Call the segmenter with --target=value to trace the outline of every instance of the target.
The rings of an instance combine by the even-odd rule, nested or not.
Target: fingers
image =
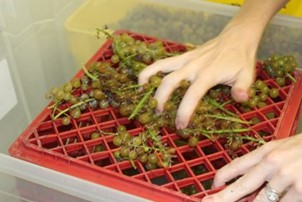
[[[164,105],[173,91],[178,87],[181,80],[186,79],[187,75],[185,73],[185,69],[180,69],[180,70],[173,72],[163,78],[161,84],[156,91],[154,98],[158,101],[157,108],[157,109],[160,113],[163,111]]]
[[[203,46],[187,52],[183,54],[176,56],[159,60],[148,66],[139,74],[138,79],[139,84],[143,84],[148,82],[149,77],[155,74],[160,71],[161,71],[165,73],[171,72],[184,67],[183,66],[192,60],[199,57],[201,55],[206,55],[207,51],[212,48],[212,47],[216,44],[211,41],[206,42]]]
[[[211,87],[215,86],[217,82],[212,78],[208,76],[206,72],[204,72],[203,76],[199,76],[190,86],[182,99],[178,109],[176,118],[175,122],[177,129],[181,129],[186,128],[190,120],[190,118],[194,111],[200,100],[206,93]]]
[[[281,193],[285,191],[294,181],[296,176],[293,176],[293,170],[288,168],[281,170],[269,181],[269,186],[274,189],[277,193]]]
[[[235,101],[239,102],[243,102],[247,100],[248,100],[249,94],[248,96],[248,91],[253,82],[254,76],[250,76],[253,75],[254,75],[254,64],[253,62],[250,66],[250,67],[242,69],[241,73],[240,71],[235,82],[233,85],[232,90],[232,96]]]
[[[282,193],[286,192],[286,198],[290,198],[294,199],[297,195],[297,192],[301,191],[300,196],[301,197],[302,190],[302,186],[300,189],[298,183],[295,184],[295,182],[299,182],[302,181],[297,179],[302,179],[302,175],[300,170],[301,168],[301,164],[299,163],[294,163],[296,164],[291,164],[285,167],[284,167],[275,175],[272,178],[268,183],[269,187],[281,195],[282,195]],[[258,195],[255,200],[255,202],[262,202],[267,201],[269,202],[268,197],[266,191],[267,188],[263,188]],[[291,185],[295,185],[289,193],[286,191]],[[288,201],[294,201],[296,200],[286,200]]]
[[[249,171],[243,176],[233,183],[221,191],[211,196],[207,197],[205,201],[220,202],[231,202],[236,201],[242,198],[248,194],[253,192],[265,182],[266,180],[267,175],[270,173],[272,168],[267,164],[263,163],[259,164]],[[209,200],[208,198],[212,199],[213,200]]]
[[[225,183],[236,177],[241,175],[245,173],[257,164],[263,160],[264,156],[265,156],[273,150],[277,145],[281,144],[281,143],[280,139],[279,141],[274,141],[267,143],[259,148],[239,158],[235,159],[231,162],[219,170],[217,172],[214,179],[213,186],[214,187],[219,187],[225,185]]]
[[[165,73],[171,72],[181,68],[182,67],[189,61],[194,57],[195,57],[196,53],[194,52],[188,52],[181,55],[176,56],[159,60],[148,66],[139,74],[138,79],[138,83],[141,84],[147,83],[150,76],[154,75],[158,72],[161,71]]]

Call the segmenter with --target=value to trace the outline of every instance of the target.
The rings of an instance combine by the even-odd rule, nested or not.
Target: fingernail
[[[176,118],[175,122],[176,128],[179,130],[183,129],[184,127],[185,129],[184,125],[180,120],[179,122]]]
[[[155,110],[156,115],[160,115],[162,112],[162,110],[158,109]]]
[[[248,95],[246,91],[239,89],[237,89],[233,91],[232,95],[235,100],[235,101],[239,102],[243,102],[247,100],[249,96]]]
[[[202,201],[203,202],[213,202],[213,197],[211,196],[207,196],[203,198]]]

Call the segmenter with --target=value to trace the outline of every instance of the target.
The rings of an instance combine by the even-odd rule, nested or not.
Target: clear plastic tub
[[[100,185],[99,185],[52,170],[29,163],[0,153],[0,162],[1,160],[0,169],[0,201],[20,202],[27,201],[52,202],[72,201],[75,202],[98,201],[110,201],[114,202],[121,201],[125,201],[142,202],[147,200]]]
[[[66,20],[65,27],[70,49],[76,60],[78,67],[87,62],[91,55],[94,54],[105,39],[97,39],[95,28],[107,25],[113,30],[122,29],[150,35],[159,38],[163,38],[183,43],[187,43],[200,44],[216,36],[236,12],[240,8],[229,5],[197,0],[166,0],[162,1],[156,0],[130,0],[126,2],[118,0],[88,0],[83,4]],[[277,15],[271,22],[267,30],[264,35],[258,54],[258,59],[262,59],[275,54],[293,54],[298,60],[298,64],[302,64],[302,44],[301,40],[302,34],[302,22],[300,18],[282,15]]]
[[[207,139],[201,139],[196,148],[191,148],[174,132],[166,127],[161,129],[161,140],[169,147],[175,148],[175,157],[171,166],[150,171],[144,164],[137,160],[133,162],[117,160],[114,154],[117,149],[112,141],[119,125],[124,125],[131,134],[135,135],[145,130],[144,126],[135,120],[131,120],[121,115],[118,109],[111,107],[104,109],[95,109],[88,106],[79,118],[74,120],[67,126],[62,125],[61,119],[53,120],[51,116],[51,111],[46,107],[11,146],[9,151],[12,156],[83,179],[155,201],[198,201],[205,196],[220,190],[211,188],[211,184],[217,170],[232,160],[224,141],[211,141]],[[297,70],[294,74],[297,83],[288,83],[284,86],[279,86],[274,79],[261,69],[262,64],[258,62],[257,78],[263,80],[269,85],[279,89],[280,95],[276,98],[268,99],[265,107],[254,107],[249,111],[244,111],[236,105],[230,104],[226,106],[243,119],[248,121],[256,119],[257,123],[252,125],[249,134],[254,137],[261,137],[268,141],[287,137],[295,134],[298,120],[302,97],[302,72]],[[112,41],[108,40],[91,58],[87,66],[97,61],[107,61],[112,55]],[[156,38],[142,34],[124,31],[118,31],[119,34],[127,33],[136,39],[148,43],[154,42]],[[165,50],[180,52],[185,51],[185,46],[175,42],[164,40]],[[244,155],[256,148],[246,142],[235,155]],[[92,139],[90,135],[95,131],[105,131],[109,133],[102,133],[99,138]],[[81,78],[84,73],[80,70],[75,77]],[[96,150],[95,147],[102,147],[101,151]],[[251,197],[244,201],[250,201]],[[134,163],[136,168],[132,167]]]

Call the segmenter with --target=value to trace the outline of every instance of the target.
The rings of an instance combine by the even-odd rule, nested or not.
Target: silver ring
[[[271,202],[278,202],[280,198],[281,194],[279,193],[275,190],[270,187],[268,183],[267,184],[265,188],[265,192],[267,199]]]

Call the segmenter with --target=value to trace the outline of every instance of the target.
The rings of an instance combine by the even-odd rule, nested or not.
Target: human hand
[[[289,138],[270,142],[255,150],[248,154],[234,160],[219,170],[216,174],[213,184],[213,188],[216,188],[225,185],[225,183],[238,176],[242,176],[238,180],[231,184],[221,191],[213,195],[204,198],[201,202],[231,202],[236,201],[248,194],[253,192],[267,182],[270,187],[278,193],[284,192],[284,196],[279,200],[282,202],[301,202],[302,200],[302,150],[302,134],[300,134]],[[266,188],[263,188],[254,200],[254,202],[271,202],[266,195]]]
[[[164,104],[168,99],[173,90],[177,88],[181,80],[187,80],[191,82],[191,85],[184,96],[178,109],[175,124],[178,129],[182,129],[187,126],[194,111],[198,103],[208,90],[218,84],[225,84],[232,87],[232,95],[235,101],[241,102],[248,99],[248,90],[254,79],[255,63],[255,58],[258,42],[249,41],[241,35],[246,33],[245,37],[247,37],[246,29],[237,26],[236,28],[224,30],[220,35],[201,46],[191,51],[185,53],[181,55],[157,61],[153,64],[145,68],[139,75],[139,83],[142,84],[148,82],[148,78],[160,71],[169,74],[163,78],[162,82],[155,94],[158,104],[157,111],[162,113]]]

